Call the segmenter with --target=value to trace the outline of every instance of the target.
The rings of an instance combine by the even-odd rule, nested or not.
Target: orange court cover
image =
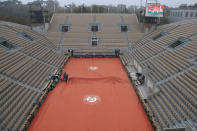
[[[69,75],[69,82],[60,82],[56,85],[55,89],[50,92],[45,101],[39,110],[36,116],[33,120],[28,130],[29,131],[151,131],[153,130],[150,122],[147,117],[133,88],[121,62],[119,58],[71,58],[67,63],[64,69]]]

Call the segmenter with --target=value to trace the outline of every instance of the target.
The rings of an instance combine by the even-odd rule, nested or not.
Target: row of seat
[[[36,39],[34,40],[36,40],[46,47],[52,48],[56,48],[56,44],[55,46],[54,43],[53,44],[50,40],[49,41],[45,35],[38,34],[38,33],[29,29],[23,28],[19,26],[11,26],[10,28],[16,31],[17,32],[25,32],[32,37]]]
[[[159,87],[161,91],[158,95],[152,96],[150,100],[148,100],[149,105],[151,109],[155,114],[157,119],[160,119],[160,124],[163,126],[171,127],[178,122],[179,123],[183,121],[190,120],[194,122],[197,121],[197,108],[196,95],[196,91],[197,83],[195,83],[195,87],[189,88],[192,86],[186,86],[182,80],[187,77],[188,74],[191,74],[191,71],[195,70],[196,72],[197,67],[194,67],[194,69],[192,69],[186,73],[183,74],[160,85],[157,87]],[[197,71],[195,77],[196,78],[197,76]]]
[[[35,57],[35,58],[44,62],[53,66],[58,67],[62,64],[62,60],[63,62],[65,58],[65,56],[64,56],[53,49],[51,49],[41,46],[43,45],[37,44],[31,45],[31,44],[27,46],[26,46],[23,48],[18,51],[20,51],[27,55]]]
[[[165,128],[181,128],[186,126],[186,122],[188,122],[197,130],[197,125],[193,124],[197,121],[197,82],[197,67],[195,59],[197,55],[197,31],[196,33],[197,22],[188,22],[180,23],[168,25],[170,30],[167,31],[167,25],[162,27],[146,36],[145,36],[143,40],[139,41],[133,45],[131,50],[127,52],[120,56],[123,63],[127,67],[135,65],[135,61],[143,69],[150,68],[150,71],[147,76],[149,78],[153,81],[154,87],[160,90],[159,92],[147,98],[142,95],[138,94],[145,109],[150,119],[154,126],[157,130],[161,130]],[[189,39],[189,42],[180,47],[176,49],[169,49],[168,46],[169,43],[175,40],[180,37],[185,37]],[[161,32],[167,32],[167,35],[155,41],[150,39]],[[162,28],[166,28],[166,31],[162,30]],[[146,100],[148,102],[143,102]]]
[[[154,57],[153,57],[146,61],[141,63],[140,65],[145,68],[146,67],[148,66],[152,68],[153,70],[154,71],[150,73],[151,78],[156,82],[160,80],[162,80],[172,75],[178,73],[176,72],[180,72],[185,69],[186,69],[195,63],[189,60],[189,58],[194,57],[197,52],[195,49],[196,48],[195,46],[195,42],[191,42],[193,43],[189,43],[182,48],[180,48],[175,51],[170,51],[168,50]],[[192,48],[193,46],[194,48]]]
[[[176,28],[173,30],[169,31],[167,35],[156,41],[151,41],[150,38],[147,40],[150,40],[150,42],[146,42],[143,44],[145,45],[138,48],[136,50],[134,46],[133,49],[132,53],[134,57],[135,56],[136,56],[135,59],[140,62],[145,60],[151,57],[160,53],[164,50],[165,50],[167,45],[173,41],[179,38],[180,37],[186,37],[186,38],[191,36],[191,35],[196,33],[195,27],[196,29],[197,27],[197,25],[193,24],[195,25],[191,25],[193,26],[188,25],[184,27],[180,26]],[[178,33],[180,31],[185,33]],[[178,32],[176,33],[174,32]]]
[[[0,77],[0,93],[1,91],[0,100],[0,119],[1,127],[6,128],[10,130],[16,130],[20,128],[21,124],[25,121],[26,115],[26,114],[30,112],[31,108],[41,95],[41,93],[36,92],[30,89],[24,87],[10,80]]]
[[[16,31],[13,30],[6,26],[0,26],[0,28],[2,32],[1,31],[0,33],[0,37],[2,37],[10,41],[20,47],[19,48],[22,52],[26,51],[25,53],[29,54],[31,53],[29,53],[31,49],[31,51],[35,51],[35,53],[30,54],[32,55],[35,54],[39,54],[39,53],[44,51],[48,51],[48,55],[49,54],[51,55],[47,57],[49,58],[56,57],[56,60],[62,61],[61,60],[65,58],[63,57],[61,53],[60,56],[58,53],[54,53],[56,48],[56,46],[53,46],[53,48],[46,46],[46,43],[40,42],[40,40],[41,39],[37,38],[37,34],[36,36],[32,36],[32,33],[29,32],[31,31],[21,30],[25,32],[25,31],[35,39],[35,41],[29,41],[29,40],[22,37],[18,35]],[[51,61],[52,60],[50,60],[46,62],[50,62],[54,64],[56,63],[57,65],[55,66],[58,66],[59,62],[56,61],[52,62]],[[38,50],[35,48],[39,48],[39,50]],[[45,60],[46,61],[45,59],[41,59],[41,60]],[[3,32],[6,32],[6,34],[4,33]],[[19,30],[17,31],[22,31],[20,30]],[[13,28],[12,26],[11,28]],[[43,54],[44,56],[44,53]]]
[[[69,58],[61,52],[56,50],[56,46],[43,36],[36,33],[35,32],[25,28],[16,26],[0,25],[0,37],[5,39],[18,47],[12,51],[1,46],[8,46],[9,49],[9,43],[1,43],[0,50],[0,112],[0,127],[6,129],[15,131],[16,130],[22,129],[24,124],[27,120],[30,114],[40,99],[43,94],[46,90],[45,90],[49,85],[50,81],[48,79],[50,74],[55,74],[59,69],[63,67],[65,62]],[[25,37],[20,36],[19,32],[24,32],[28,34],[33,40],[24,38]]]
[[[23,47],[28,44],[31,43],[30,41],[24,38],[18,36],[20,35],[16,34],[18,33],[10,29],[6,26],[0,26],[0,31],[1,29],[0,36],[1,37],[8,40],[16,45],[20,48]]]
[[[3,48],[0,48],[0,60],[1,58],[0,67],[0,73],[15,80],[23,83],[33,87],[41,89],[47,82],[48,77],[50,73],[52,73],[62,66],[62,65],[67,58],[67,56],[64,56],[60,51],[60,53],[55,50],[55,48],[51,48],[50,42],[49,45],[50,46],[46,46],[47,43],[42,44],[44,43],[38,41],[32,42],[24,38],[17,34],[17,32],[20,32],[25,31],[30,35],[36,34],[33,38],[39,40],[39,38],[46,42],[49,40],[44,40],[42,39],[47,39],[42,36],[38,37],[37,39],[37,35],[40,36],[34,32],[21,27],[16,27],[1,25],[0,28],[1,29],[0,33],[0,37],[2,37],[8,40],[13,43],[20,47],[16,50],[12,51],[7,50]]]
[[[168,26],[166,27],[162,27],[162,25],[159,29],[152,32],[151,32],[143,37],[143,39],[141,39],[134,44],[133,47],[135,49],[140,48],[142,46],[146,45],[148,43],[154,42],[152,40],[153,36],[155,36],[159,34],[161,32],[168,32],[177,28],[178,27],[180,26],[175,24],[173,25]]]
[[[97,45],[101,46],[96,49],[100,51],[103,49],[114,50],[114,48],[127,48],[129,43],[133,42],[144,34],[140,32],[140,26],[137,22],[136,16],[134,14],[133,16],[129,15],[108,15],[110,14],[104,15],[99,15],[95,14],[91,15],[78,15],[72,14],[74,15],[65,14],[67,15],[59,14],[54,14],[54,18],[55,18],[49,29],[47,33],[48,38],[52,41],[53,41],[58,45],[60,44],[62,48],[74,48],[77,50],[81,49],[84,50],[92,50],[92,49],[89,43],[89,38],[93,37],[93,33],[87,29],[91,27],[89,26],[94,23],[99,24],[100,28],[102,29],[97,32],[96,33],[96,37],[100,39],[101,41],[102,42]],[[124,24],[130,24],[130,29],[131,29],[128,33],[127,31],[128,41],[130,42],[125,41],[125,33],[119,31],[119,27],[118,25],[122,24],[121,17],[125,20]],[[59,25],[64,23],[67,22],[67,24],[72,24],[71,29],[71,31],[64,33],[62,33],[63,35],[58,31],[59,29]],[[80,21],[80,23],[78,22],[76,21]]]
[[[161,130],[160,123],[159,124],[159,119],[155,118],[153,112],[148,105],[146,101],[148,100],[145,100],[140,89],[138,89],[136,90],[140,100],[148,116],[149,120],[150,120],[152,125],[154,129],[155,130],[159,130],[157,131]]]
[[[52,67],[41,62],[37,60],[32,58],[32,57],[25,56],[25,55],[19,52],[15,52],[11,54],[8,51],[5,55],[4,53],[2,57],[1,55],[2,61],[0,64],[0,73],[9,77],[16,80],[29,85],[35,88],[43,88],[43,87],[47,81],[49,74],[52,73],[58,69],[54,67]],[[0,50],[2,50],[1,48]]]

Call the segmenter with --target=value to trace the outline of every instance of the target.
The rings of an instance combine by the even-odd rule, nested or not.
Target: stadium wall
[[[182,21],[186,19],[188,20],[197,19],[197,10],[182,9],[173,9],[169,11],[168,18],[170,22],[175,22]]]

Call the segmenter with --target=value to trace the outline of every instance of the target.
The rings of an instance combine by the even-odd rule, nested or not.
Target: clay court
[[[59,82],[56,86],[52,92],[50,92],[45,102],[44,102],[36,116],[32,122],[28,130],[31,131],[39,131],[37,130],[46,131],[113,131],[151,131],[153,130],[150,122],[147,117],[141,104],[133,88],[129,79],[119,58],[71,58],[67,63],[63,71],[68,73],[70,78],[68,83],[64,82]]]

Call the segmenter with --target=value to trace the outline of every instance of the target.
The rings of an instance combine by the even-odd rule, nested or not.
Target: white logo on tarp
[[[91,66],[90,65],[89,70],[93,70],[92,71],[98,70],[98,67],[96,66]]]
[[[99,96],[93,95],[87,95],[89,96],[85,96],[83,99],[84,103],[89,104],[94,104],[100,102],[100,100],[101,100]]]

